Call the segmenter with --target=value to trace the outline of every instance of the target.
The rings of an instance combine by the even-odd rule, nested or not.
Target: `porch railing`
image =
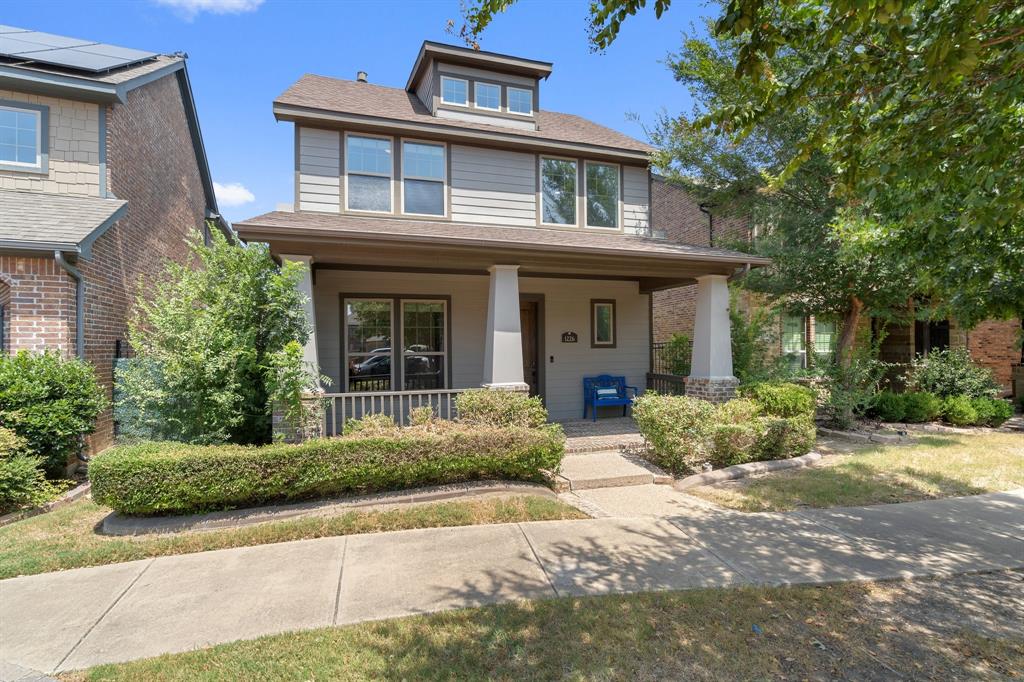
[[[684,377],[676,375],[650,372],[646,374],[647,382],[647,389],[658,393],[672,395],[685,395],[685,384]]]
[[[438,418],[451,419],[457,417],[456,396],[471,389],[433,389],[427,390],[351,392],[347,393],[326,393],[321,396],[326,402],[325,408],[324,431],[325,435],[338,435],[343,431],[346,421],[350,419],[359,419],[376,414],[388,415],[400,425],[409,425],[411,411],[416,408],[430,406]]]

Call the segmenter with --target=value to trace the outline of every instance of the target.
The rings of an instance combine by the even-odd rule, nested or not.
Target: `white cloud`
[[[252,192],[240,183],[232,183],[222,184],[214,182],[214,189],[218,204],[224,207],[237,207],[254,201],[255,197]]]
[[[265,0],[155,0],[155,3],[176,9],[185,19],[190,20],[194,19],[196,15],[202,12],[210,12],[216,14],[237,14],[255,11]]]

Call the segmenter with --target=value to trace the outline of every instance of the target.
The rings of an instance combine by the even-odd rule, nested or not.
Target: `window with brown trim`
[[[591,346],[597,348],[601,347],[614,348],[616,344],[616,301],[609,299],[592,299],[590,315],[591,321]]]

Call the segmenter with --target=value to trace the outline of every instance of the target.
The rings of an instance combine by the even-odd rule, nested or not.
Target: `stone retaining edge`
[[[101,534],[123,536],[213,530],[242,527],[269,522],[314,516],[328,516],[349,511],[378,511],[455,500],[499,498],[527,495],[533,495],[557,499],[557,494],[545,485],[518,482],[484,481],[425,487],[416,489],[334,499],[273,505],[182,516],[164,517],[132,517],[113,512],[103,519],[100,529]]]
[[[678,491],[682,491],[692,488],[730,480],[734,480],[756,475],[792,468],[799,468],[809,466],[821,460],[822,454],[815,452],[811,452],[804,455],[790,459],[748,463],[735,465],[711,472],[693,475],[675,481],[673,488]]]
[[[66,492],[59,497],[44,504],[39,506],[9,513],[0,517],[0,527],[28,518],[55,510],[65,506],[87,495],[91,490],[91,483],[87,481]]]

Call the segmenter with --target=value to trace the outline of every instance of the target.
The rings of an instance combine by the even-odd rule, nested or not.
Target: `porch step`
[[[609,450],[587,454],[569,455],[563,459],[560,475],[573,491],[612,487],[648,485],[658,483],[670,483],[672,479],[659,472],[628,459],[618,452]]]

